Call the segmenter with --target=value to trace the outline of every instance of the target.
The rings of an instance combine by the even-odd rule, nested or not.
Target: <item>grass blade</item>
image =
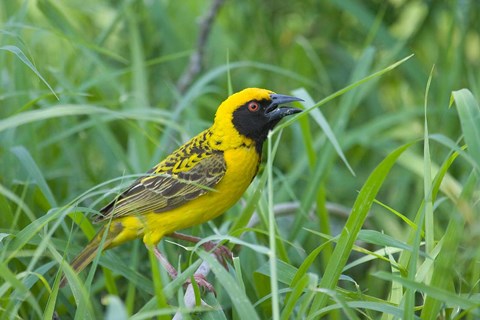
[[[334,250],[323,277],[320,282],[319,287],[323,289],[332,290],[334,289],[349,256],[354,243],[363,224],[377,193],[391,168],[401,154],[414,143],[410,143],[400,147],[388,155],[375,169],[371,174],[362,188],[356,200],[351,213],[342,231],[337,244]],[[308,315],[312,315],[327,305],[328,296],[321,293],[316,296],[313,302]]]
[[[403,277],[397,275],[393,275],[383,271],[380,271],[373,274],[374,276],[384,280],[401,283],[403,286],[426,294],[437,299],[445,302],[447,306],[457,306],[463,309],[472,310],[480,307],[480,297],[462,296],[455,294],[450,291],[444,289],[438,288],[421,283],[413,281]]]
[[[21,49],[15,46],[11,45],[8,45],[0,47],[0,50],[8,51],[8,52],[12,53],[18,57],[25,65],[35,73],[48,88],[57,99],[58,101],[60,97],[58,97],[53,89],[33,64],[26,56]]]
[[[477,101],[469,90],[465,89],[452,92],[452,98],[451,102],[455,101],[459,115],[463,133],[465,141],[468,146],[468,150],[467,151],[477,163],[476,169],[480,167],[480,107]]]
[[[227,272],[223,266],[216,260],[207,253],[203,251],[198,251],[199,256],[204,260],[208,262],[210,266],[212,271],[217,278],[219,283],[224,287],[226,292],[229,296],[234,306],[236,311],[241,319],[249,319],[254,320],[259,318],[256,312],[251,303],[245,294],[241,286],[237,284],[233,276]]]
[[[16,146],[18,147],[13,147],[11,151],[15,154],[20,161],[24,167],[25,171],[28,172],[28,177],[32,179],[37,184],[41,191],[48,201],[51,207],[57,207],[57,203],[54,196],[45,179],[39,167],[38,167],[28,151],[22,146]]]

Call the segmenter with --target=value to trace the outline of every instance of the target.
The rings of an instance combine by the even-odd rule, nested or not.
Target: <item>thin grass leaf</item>
[[[28,151],[22,146],[12,147],[11,151],[16,155],[20,162],[23,166],[25,170],[29,175],[29,179],[32,179],[33,182],[37,184],[40,190],[45,197],[48,201],[50,206],[57,207],[57,203],[54,196],[45,179],[42,172],[33,159]]]
[[[6,188],[1,184],[0,185],[0,194],[1,194],[7,199],[8,199],[17,205],[19,209],[27,215],[31,221],[35,221],[35,216],[33,212],[32,211],[23,200],[11,191]]]
[[[415,276],[415,281],[420,282],[426,282],[426,281],[430,275],[431,277],[431,272],[435,267],[433,266],[436,261],[437,258],[444,245],[444,237],[442,237],[438,242],[430,254],[429,253],[428,259],[425,259],[418,268],[417,273]],[[422,242],[421,245],[425,245]]]
[[[250,196],[247,198],[247,202],[244,208],[240,214],[235,220],[230,228],[229,233],[234,236],[239,236],[239,233],[247,226],[253,215],[256,209],[256,207],[262,195],[268,176],[266,169],[259,178],[258,176],[256,179],[258,182]]]
[[[316,291],[320,294],[322,294],[330,296],[332,300],[336,302],[335,304],[325,307],[308,316],[307,319],[312,320],[322,318],[324,314],[332,314],[340,316],[340,313],[333,313],[338,309],[342,311],[344,315],[343,318],[350,319],[360,319],[348,304],[344,296],[337,294],[337,292],[332,290],[328,290],[320,288],[317,288]]]
[[[154,290],[155,294],[154,296],[156,300],[156,308],[161,309],[168,307],[168,303],[163,290],[162,278],[158,266],[158,261],[153,251],[148,249],[148,253],[152,272],[151,272]],[[166,319],[166,317],[164,316],[158,319]]]
[[[381,259],[390,264],[391,268],[396,271],[400,270],[403,272],[405,271],[403,267],[397,263],[395,259],[392,259],[392,255],[403,251],[399,248],[391,247],[386,247],[372,252],[366,251],[366,255],[351,262],[347,264],[344,268],[342,272],[345,272],[356,267],[360,265],[377,259]],[[362,252],[360,249],[356,251]],[[389,258],[384,258],[385,255]]]
[[[304,274],[295,284],[292,289],[292,292],[286,297],[284,302],[285,306],[282,310],[280,317],[280,319],[285,320],[290,319],[292,316],[297,302],[300,298],[303,293],[309,285],[317,286],[315,276],[313,280],[308,274]],[[312,284],[312,280],[316,282]]]
[[[36,310],[38,314],[41,314],[39,306],[37,301],[35,301],[32,297],[28,298],[29,290],[19,278],[19,276],[12,272],[8,267],[7,263],[0,263],[0,277],[4,280],[2,285],[0,285],[0,293],[3,297],[5,293],[13,289],[15,294],[17,298],[26,298],[30,300],[30,305]],[[6,308],[7,310],[14,307],[15,301],[11,300],[7,301]]]
[[[182,272],[173,280],[164,286],[163,289],[164,296],[168,299],[172,298],[180,287],[191,277],[200,265],[203,262],[199,259],[192,264],[186,269]],[[158,309],[157,298],[155,296],[148,301],[138,310],[139,311],[130,318],[134,319],[143,319],[145,315]],[[154,290],[152,289],[151,280],[147,280],[139,282],[138,277],[134,278],[130,277],[132,273],[126,272],[128,273],[122,272],[130,281],[136,281],[137,288],[141,288],[150,295],[154,295]],[[159,313],[159,315],[175,313],[176,309],[172,311]],[[115,270],[115,266],[122,263],[119,260],[116,265],[112,265],[110,269]]]
[[[113,111],[107,109],[89,105],[74,105],[67,104],[63,105],[58,105],[47,109],[33,110],[14,115],[4,119],[0,120],[0,132],[34,122],[39,122],[43,120],[78,115],[87,115],[106,114],[112,116],[104,119],[106,120],[123,119],[144,120],[165,125],[172,129],[179,130],[180,127],[172,121],[168,115],[163,112],[154,112],[145,109],[132,111],[131,110],[127,110],[119,112]]]
[[[218,280],[225,289],[232,302],[234,307],[240,318],[245,319],[252,319],[250,320],[260,319],[256,312],[251,303],[241,288],[236,282],[232,275],[229,274],[220,263],[213,258],[207,253],[199,250],[198,254],[203,260],[208,262],[210,266],[213,273],[214,273]]]
[[[243,291],[245,292],[245,281],[243,278],[242,274],[242,270],[240,262],[240,259],[237,257],[233,257],[233,265],[237,282],[240,286]]]
[[[480,167],[478,167],[478,163],[474,160],[470,154],[466,152],[467,147],[466,145],[460,146],[459,147],[458,142],[455,142],[447,137],[441,134],[431,134],[429,137],[430,140],[434,140],[447,147],[448,149],[456,152],[464,159],[473,167],[475,167],[476,170],[480,171]]]
[[[322,250],[327,246],[329,246],[332,240],[327,240],[327,241],[323,243],[308,254],[308,255],[304,260],[296,272],[292,280],[291,281],[290,286],[297,286],[297,282],[305,276],[307,275],[307,272]],[[287,302],[289,301],[291,293],[287,293],[285,300]]]
[[[50,90],[57,100],[59,100],[59,97],[58,97],[53,89],[40,73],[30,60],[28,59],[21,49],[15,46],[11,45],[5,45],[7,46],[2,46],[1,45],[0,50],[4,50],[14,54],[15,55],[30,69],[33,71],[48,88]]]
[[[407,266],[407,277],[409,281],[414,281],[415,277],[417,273],[417,266],[419,258],[420,253],[421,239],[421,235],[420,228],[415,229],[417,230],[411,231],[407,242],[412,244],[413,252],[406,251],[402,251],[399,259],[399,263]],[[414,315],[415,299],[415,291],[411,287],[407,287],[405,291],[401,305],[404,309],[403,319],[413,319]],[[425,211],[424,207],[425,203],[422,201],[421,205],[416,214],[415,221],[419,226],[423,225],[425,220]]]
[[[385,114],[379,115],[360,125],[345,132],[343,139],[343,145],[345,149],[347,149],[357,144],[365,145],[369,145],[369,142],[376,138],[383,135],[385,132],[399,124],[414,122],[417,117],[424,113],[416,109],[412,110],[405,110],[401,113]]]
[[[31,223],[23,229],[17,232],[14,239],[10,242],[8,246],[10,253],[7,257],[5,261],[7,262],[14,258],[23,247],[30,242],[32,238],[38,236],[40,230],[44,228],[46,225],[52,221],[61,221],[68,212],[68,209],[64,210],[54,209],[50,209],[47,213]]]
[[[49,320],[53,319],[54,314],[55,310],[55,305],[58,298],[60,281],[61,277],[60,278],[60,273],[57,273],[57,275],[54,280],[53,287],[48,297],[48,301],[44,311],[44,315],[43,319],[45,320]]]
[[[358,240],[377,245],[386,247],[390,247],[397,248],[409,251],[412,251],[412,247],[408,245],[403,242],[393,238],[383,233],[373,230],[360,230],[358,236]]]
[[[146,72],[144,54],[142,46],[142,38],[139,32],[139,27],[137,19],[138,15],[134,15],[133,11],[128,10],[126,14],[130,32],[129,33],[130,50],[132,61],[132,69],[131,86],[133,90],[132,95],[133,105],[126,105],[126,107],[134,108],[150,106]],[[148,132],[145,123],[140,122],[138,126],[142,129],[135,132],[129,136],[129,156],[132,167],[138,170],[150,164],[145,161],[147,160],[149,155],[142,130]]]
[[[403,214],[394,209],[387,205],[377,200],[376,200],[373,202],[381,206],[387,210],[391,212],[401,219],[411,228],[414,230],[415,230],[417,229],[417,225],[407,217]],[[423,235],[423,229],[422,231],[422,237]]]
[[[420,156],[409,150],[399,158],[399,164],[416,174],[423,179],[424,175],[423,164],[423,157]],[[450,174],[446,173],[444,178],[440,186],[440,190],[444,193],[451,199],[454,201],[460,197],[462,187],[461,183]],[[438,174],[439,166],[433,162],[431,165],[432,173],[434,175]]]
[[[397,275],[393,275],[384,271],[380,271],[372,274],[374,276],[384,280],[392,282],[394,281],[400,283],[404,286],[416,291],[421,292],[439,300],[444,302],[448,306],[456,306],[465,309],[472,310],[480,307],[480,297],[475,298],[471,296],[462,296],[450,291],[438,288],[414,281]]]
[[[386,247],[376,251],[371,251],[359,246],[355,245],[351,248],[355,251],[367,255],[354,261],[345,266],[342,272],[344,272],[359,264],[376,259],[379,259],[384,261],[389,262],[389,260],[383,256],[390,253],[402,252],[404,251],[397,248]],[[334,237],[312,230],[305,228],[305,230],[321,237],[327,240],[335,243],[338,242],[339,236]],[[397,264],[392,264],[392,266],[400,270],[403,270],[402,266]]]
[[[278,282],[291,286],[293,285],[292,282],[296,276],[298,269],[291,265],[281,260],[277,259],[277,268]],[[257,273],[265,275],[271,278],[271,267],[269,263],[265,263],[256,270]]]
[[[26,112],[21,113],[2,120],[0,120],[0,132],[4,131],[11,128],[15,128],[25,124],[37,121],[41,121],[46,119],[67,116],[87,114],[102,113],[108,112],[107,110],[96,107],[88,106],[80,106],[64,105],[41,110],[34,110]]]
[[[274,128],[273,132],[279,131],[284,128],[288,126],[299,118],[305,117],[313,110],[348,92],[353,89],[360,85],[376,78],[394,69],[409,59],[414,55],[412,54],[390,65],[383,69],[361,79],[349,85],[344,88],[337,91],[323,99],[318,102],[312,106],[304,110],[303,112],[295,114],[289,117],[284,121],[278,125]]]
[[[133,314],[137,297],[137,291],[136,284],[132,282],[129,282],[127,290],[127,292],[125,300],[125,304],[127,311],[128,314]],[[134,270],[138,270],[138,264],[140,263],[139,248],[144,246],[139,243],[138,241],[133,244],[133,248],[131,257],[133,262],[129,264]],[[114,282],[114,280],[113,275],[111,281]]]
[[[317,290],[318,280],[319,279],[318,275],[314,274],[309,274],[310,278],[307,289],[300,302],[300,304],[298,307],[298,311],[296,319],[304,319],[304,316],[307,312],[310,306],[310,305],[314,298]]]
[[[345,304],[350,308],[365,310],[370,310],[379,312],[385,315],[391,315],[395,317],[401,318],[403,314],[403,310],[396,306],[382,302],[360,301],[349,301]],[[331,310],[338,308],[342,308],[342,305],[337,304],[324,308],[324,314]],[[421,318],[416,316],[415,319],[421,320]]]
[[[395,150],[386,157],[375,169],[371,174],[362,188],[353,206],[352,211],[343,229],[323,277],[320,282],[319,287],[324,289],[333,290],[347,261],[354,243],[368,213],[377,193],[378,192],[391,168],[401,154],[414,143],[409,143]],[[316,295],[316,297],[309,312],[309,317],[316,313],[326,305],[329,297],[323,294]]]
[[[460,241],[460,235],[463,229],[463,224],[458,217],[454,217],[450,222],[440,244],[443,245],[442,246],[437,259],[435,259],[435,268],[430,269],[432,275],[430,283],[429,281],[430,286],[447,291],[448,288],[453,286],[452,275],[455,274],[456,264],[457,259],[455,258]],[[433,320],[438,318],[442,305],[449,302],[427,294],[421,316],[422,319],[428,319]],[[480,307],[480,301],[477,301],[477,307]]]
[[[311,111],[311,115],[314,121],[319,125],[334,148],[336,152],[345,165],[353,176],[355,176],[355,173],[345,156],[339,143],[332,129],[326,119],[322,113],[319,109],[315,109]],[[304,100],[303,105],[313,105],[315,104],[313,100],[306,90],[302,88],[303,89],[297,89],[292,92],[293,95]]]
[[[286,120],[275,127],[274,132],[283,128],[289,125],[296,120],[306,116],[313,110],[327,103],[337,97],[354,89],[358,86],[375,78],[382,75],[387,72],[396,67],[411,57],[411,55],[371,75],[367,76],[340,90],[328,96],[317,103],[306,109],[302,112],[291,116]],[[310,209],[314,200],[317,198],[318,191],[327,174],[327,169],[331,164],[331,156],[326,155],[320,157],[315,167],[315,168],[310,177],[310,182],[307,186],[307,190],[304,193],[302,199],[302,208],[305,212]],[[302,216],[297,216],[294,223],[288,239],[292,240],[297,237],[301,228]],[[328,221],[328,217],[321,217],[323,221]],[[327,149],[326,153],[332,153],[332,150]]]
[[[213,242],[217,241],[218,242],[226,240],[231,244],[240,245],[240,246],[249,248],[254,251],[261,254],[268,255],[269,251],[270,250],[266,247],[262,245],[253,244],[242,240],[238,238],[229,236],[221,235],[213,235],[211,236],[202,238],[191,250],[193,251],[197,251],[202,245],[208,242]],[[248,229],[251,230],[253,229]]]
[[[278,282],[277,259],[276,239],[275,238],[277,230],[275,224],[273,208],[273,175],[272,170],[273,162],[272,145],[271,138],[272,136],[270,132],[267,139],[267,151],[268,156],[266,169],[268,178],[267,179],[267,187],[268,219],[269,245],[269,265],[271,274],[270,275],[270,283],[272,299],[271,306],[272,304],[272,315],[273,319],[278,319],[280,315],[279,297],[278,290]]]
[[[78,276],[68,264],[64,261],[64,257],[59,254],[56,250],[50,250],[56,262],[61,265],[61,270],[66,273],[69,283],[69,287],[73,295],[77,307],[77,311],[74,315],[80,319],[91,319],[94,317],[94,313],[92,304],[90,300],[90,296],[84,285],[81,281]]]
[[[432,163],[430,153],[429,133],[428,128],[427,112],[429,91],[434,69],[434,67],[432,67],[427,83],[425,91],[424,106],[424,163],[423,167],[424,177],[424,191],[425,213],[425,224],[424,226],[425,234],[426,251],[428,255],[433,250],[434,244],[434,224],[433,211],[432,188]]]
[[[467,151],[477,163],[477,168],[480,167],[480,107],[477,101],[471,92],[465,88],[457,91],[452,91],[452,98],[451,102],[455,101],[457,106],[463,133],[465,141],[468,146],[468,150]]]

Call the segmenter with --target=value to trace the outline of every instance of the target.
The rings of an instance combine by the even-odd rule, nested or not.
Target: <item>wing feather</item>
[[[94,221],[96,222],[123,217],[130,215],[141,215],[154,212],[159,213],[171,210],[197,198],[202,195],[212,190],[215,186],[223,177],[226,170],[226,166],[222,152],[213,151],[209,152],[203,152],[200,157],[196,157],[194,162],[188,162],[190,155],[185,155],[180,159],[175,159],[178,164],[181,161],[189,166],[182,165],[183,171],[178,169],[175,173],[171,168],[174,166],[169,166],[169,170],[163,172],[161,166],[153,168],[146,176],[138,179],[120,195],[106,206],[99,211],[103,214]]]

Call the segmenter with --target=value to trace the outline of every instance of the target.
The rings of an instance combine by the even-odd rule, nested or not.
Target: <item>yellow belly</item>
[[[237,202],[250,184],[252,180],[256,175],[260,157],[253,146],[249,148],[239,148],[225,151],[224,155],[227,169],[225,175],[215,188],[216,191],[211,191],[177,208],[167,212],[157,213],[151,213],[140,216],[132,216],[116,219],[114,223],[119,223],[123,226],[123,230],[115,238],[111,245],[114,246],[137,237],[143,236],[143,241],[148,245],[156,245],[164,236],[179,230],[203,223],[216,217],[223,213]]]

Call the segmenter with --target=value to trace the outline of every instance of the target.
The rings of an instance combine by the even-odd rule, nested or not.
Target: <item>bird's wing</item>
[[[146,176],[140,178],[136,181],[126,190],[114,200],[99,211],[103,214],[94,221],[96,222],[132,215],[140,215],[148,213],[161,213],[178,207],[210,191],[219,182],[225,174],[226,166],[222,152],[213,152],[205,154],[205,152],[199,160],[198,157],[193,165],[184,166],[182,170],[177,170],[176,174],[169,170],[162,173],[161,168],[156,167]]]

